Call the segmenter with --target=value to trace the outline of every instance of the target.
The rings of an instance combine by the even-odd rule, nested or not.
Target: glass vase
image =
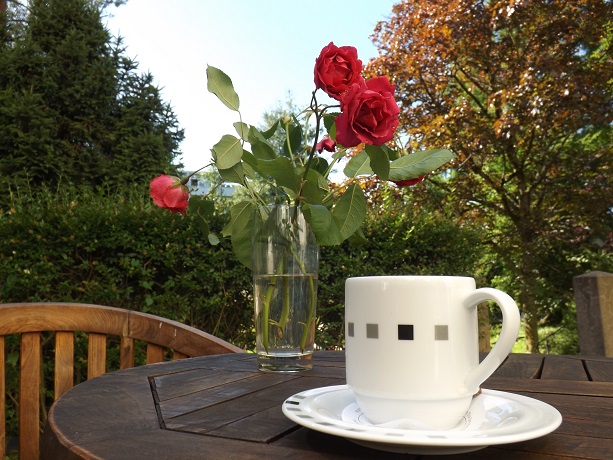
[[[256,348],[258,368],[263,371],[288,372],[297,372],[311,369],[314,344],[319,247],[311,230],[299,208],[287,205],[275,205],[258,209],[260,216],[256,219],[252,253],[252,267],[254,279],[254,295],[256,338]]]

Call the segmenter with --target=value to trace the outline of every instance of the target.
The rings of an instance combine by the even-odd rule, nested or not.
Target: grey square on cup
[[[446,325],[435,325],[435,340],[448,340],[448,326]]]
[[[354,324],[353,322],[349,322],[347,332],[349,337],[354,337]]]
[[[366,336],[367,338],[371,338],[378,339],[378,324],[366,324]]]

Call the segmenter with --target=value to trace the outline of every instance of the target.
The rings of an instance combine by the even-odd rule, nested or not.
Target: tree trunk
[[[533,246],[531,241],[524,241],[523,246],[524,250],[519,269],[519,275],[518,279],[520,287],[519,301],[521,310],[524,314],[525,338],[528,352],[533,353],[539,353],[539,343],[538,326],[539,322],[536,298],[534,294],[536,289],[535,283],[536,271],[534,267],[532,256],[533,252]]]
[[[479,342],[479,352],[489,352],[491,349],[490,324],[489,317],[489,306],[488,302],[484,302],[479,304],[477,309],[478,313],[478,320]]]
[[[523,294],[519,297],[523,299],[519,301],[523,304],[525,329],[525,336],[527,348],[530,353],[539,353],[539,345],[538,324],[539,320],[537,312],[537,307],[532,296],[529,291],[530,287],[525,285],[522,289]]]

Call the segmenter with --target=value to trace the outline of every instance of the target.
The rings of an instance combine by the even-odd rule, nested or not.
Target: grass
[[[579,354],[579,343],[577,330],[562,326],[544,326],[539,329],[539,350],[541,353],[554,354]],[[525,335],[525,326],[522,324],[516,341],[512,349],[512,353],[528,353]],[[491,341],[492,347],[496,343],[501,329],[501,325],[492,325],[490,331]]]

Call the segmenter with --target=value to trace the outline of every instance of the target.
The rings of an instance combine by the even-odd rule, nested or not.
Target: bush
[[[53,301],[93,303],[152,313],[186,323],[248,349],[254,346],[251,273],[235,259],[228,240],[224,239],[219,246],[211,246],[189,219],[153,206],[140,189],[111,194],[102,190],[65,188],[34,193],[14,193],[10,208],[0,214],[0,294],[2,302]],[[428,274],[473,275],[477,257],[478,237],[476,232],[449,221],[440,216],[406,206],[397,206],[367,219],[365,231],[368,240],[359,246],[347,242],[339,247],[322,247],[319,282],[319,324],[317,342],[322,348],[341,346],[343,338],[344,281],[347,277],[380,274]],[[222,211],[211,224],[219,234],[226,220]]]
[[[236,261],[226,241],[218,247],[210,246],[188,219],[155,207],[138,191],[122,194],[107,194],[86,189],[49,191],[14,198],[10,209],[0,215],[0,295],[3,302],[56,301],[95,303],[151,313],[181,321],[243,346],[252,342],[250,306],[251,277],[249,271]],[[221,228],[224,219],[219,216],[214,224]]]
[[[347,278],[358,276],[387,275],[440,275],[475,276],[477,262],[479,258],[479,236],[476,230],[445,219],[442,215],[407,206],[402,208],[376,214],[367,218],[365,232],[367,240],[358,246],[347,241],[338,247],[322,247],[319,282],[319,306],[318,315],[320,319],[318,345],[325,347],[342,347],[344,340],[344,283]]]

